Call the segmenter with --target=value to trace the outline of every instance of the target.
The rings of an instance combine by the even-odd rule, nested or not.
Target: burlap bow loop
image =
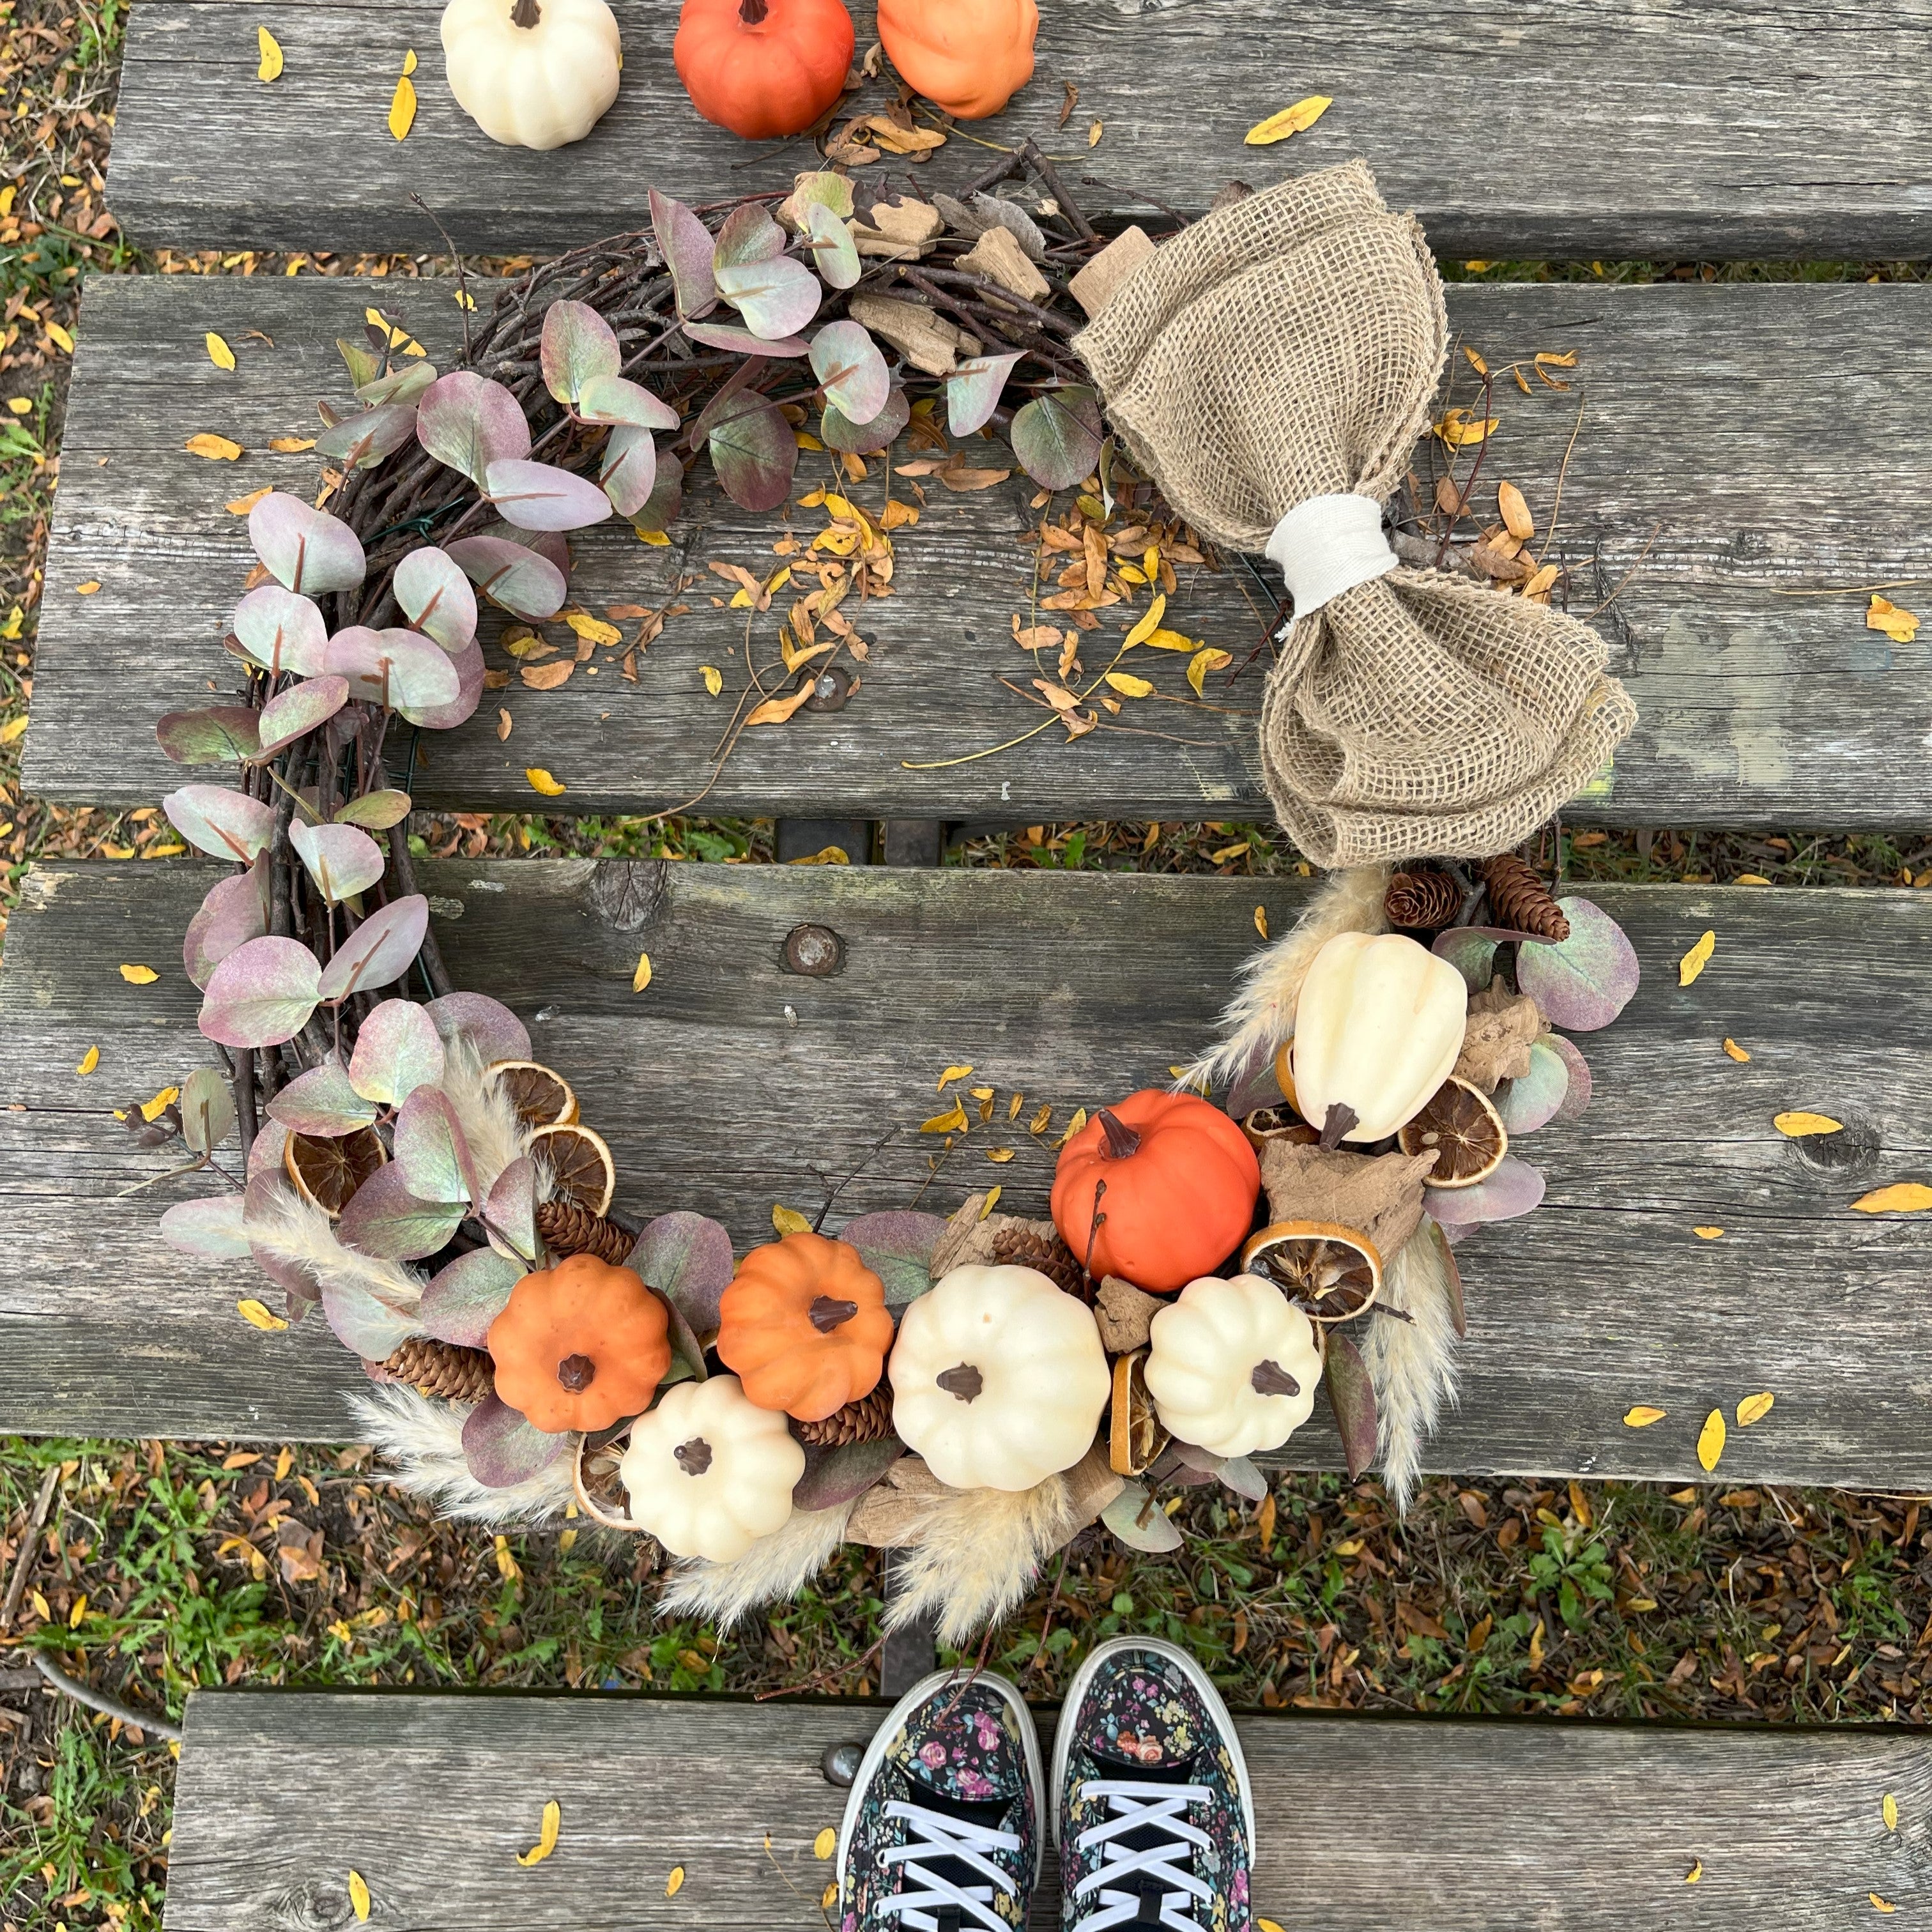
[[[1407,471],[1441,379],[1448,340],[1441,283],[1418,225],[1385,208],[1363,163],[1300,177],[1218,210],[1166,242],[1131,275],[1075,344],[1093,373],[1116,431],[1181,514],[1217,543],[1274,555],[1298,596],[1294,621],[1268,684],[1261,734],[1264,774],[1282,823],[1308,856],[1328,867],[1433,855],[1481,857],[1514,847],[1598,770],[1635,722],[1630,700],[1604,671],[1606,649],[1595,632],[1564,614],[1449,573],[1397,568],[1378,514]]]

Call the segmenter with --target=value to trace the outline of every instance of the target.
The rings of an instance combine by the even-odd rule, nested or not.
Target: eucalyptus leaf
[[[628,513],[637,530],[662,535],[678,517],[682,509],[683,470],[679,461],[660,460],[657,461],[656,477],[649,500],[636,511]]]
[[[208,1155],[223,1144],[236,1125],[237,1114],[229,1082],[213,1067],[205,1066],[195,1069],[183,1082],[178,1102],[183,1139],[190,1152],[200,1156]]]
[[[172,1204],[160,1216],[160,1232],[164,1240],[177,1252],[202,1260],[222,1261],[247,1258],[251,1252],[243,1221],[243,1196],[231,1192]]]
[[[424,1202],[468,1204],[476,1197],[474,1160],[450,1101],[438,1087],[420,1084],[400,1106],[394,1130],[394,1156],[410,1194]]]
[[[249,1048],[278,1045],[294,1036],[306,1024],[320,1000],[320,966],[309,949],[292,938],[266,936],[246,941],[227,954],[215,967],[207,983],[197,1024],[204,1036],[230,1047]]]
[[[250,544],[263,565],[286,590],[311,596],[357,587],[366,574],[366,560],[360,541],[345,523],[287,492],[274,491],[252,506],[248,519]]]
[[[1638,990],[1641,970],[1634,949],[1618,924],[1590,900],[1567,896],[1557,902],[1570,921],[1570,935],[1559,944],[1522,946],[1518,957],[1516,975],[1520,991],[1532,995],[1549,1023],[1574,1031],[1598,1030],[1614,1022]]]
[[[334,814],[334,822],[357,825],[373,830],[382,830],[400,823],[409,815],[413,803],[409,794],[398,790],[385,789],[364,794],[346,802]]]
[[[652,188],[648,192],[651,220],[660,251],[672,275],[678,314],[688,320],[703,316],[716,306],[717,291],[713,271],[716,249],[712,234],[691,208]]]
[[[649,506],[657,480],[657,453],[653,435],[649,428],[624,425],[613,430],[607,440],[602,456],[598,482],[612,506],[621,515],[634,516]]]
[[[874,1441],[848,1444],[829,1448],[808,1448],[806,1470],[793,1490],[793,1508],[798,1511],[817,1511],[832,1508],[854,1500],[874,1486],[906,1452],[904,1444],[894,1436]]]
[[[422,1010],[430,1018],[440,1036],[447,1044],[461,1036],[486,1064],[509,1060],[526,1060],[531,1057],[532,1043],[527,1030],[508,1007],[488,995],[460,991],[425,1002]]]
[[[556,401],[574,406],[586,384],[598,378],[617,376],[622,358],[617,338],[608,322],[589,305],[572,299],[554,302],[544,314],[541,334],[540,365],[545,386]]]
[[[329,1000],[340,1000],[355,991],[371,991],[393,982],[407,972],[421,947],[428,927],[428,903],[421,894],[400,898],[367,918],[338,950],[322,975],[318,997]]]
[[[1578,1118],[1586,1110],[1592,1095],[1593,1078],[1586,1057],[1574,1042],[1560,1035],[1546,1036],[1542,1043],[1549,1046],[1564,1060],[1569,1074],[1569,1084],[1556,1118],[1566,1120]]]
[[[853,424],[838,408],[829,403],[822,411],[820,427],[820,440],[830,448],[856,454],[871,454],[884,448],[898,435],[910,419],[910,404],[904,388],[894,386],[885,404],[872,420],[862,425]]]
[[[1545,1182],[1540,1171],[1509,1154],[1492,1174],[1470,1187],[1454,1189],[1424,1187],[1426,1211],[1446,1228],[1467,1228],[1517,1217],[1534,1210],[1544,1198]]]
[[[1224,1458],[1216,1474],[1222,1484],[1235,1494],[1248,1501],[1259,1502],[1268,1495],[1270,1485],[1264,1474],[1249,1457],[1244,1456]]]
[[[447,650],[454,651],[474,640],[478,616],[474,592],[461,568],[440,548],[425,544],[409,552],[396,566],[392,579],[392,592],[412,628],[430,638]]]
[[[158,718],[154,735],[164,752],[174,762],[187,766],[244,763],[255,757],[260,748],[260,719],[256,712],[248,706],[218,706],[202,710],[168,712]]]
[[[257,762],[266,760],[335,716],[349,700],[348,681],[339,675],[327,674],[303,680],[268,700],[259,716],[260,740],[252,760]]]
[[[494,1249],[526,1266],[534,1266],[540,1250],[535,1223],[536,1173],[534,1162],[528,1156],[520,1156],[507,1163],[489,1189],[479,1211]]]
[[[412,1194],[400,1166],[393,1161],[381,1168],[359,1187],[343,1210],[335,1229],[339,1240],[362,1253],[378,1258],[410,1261],[434,1255],[446,1245],[465,1215],[463,1204],[425,1202]]]
[[[1343,1447],[1347,1470],[1352,1480],[1358,1480],[1374,1462],[1378,1438],[1378,1417],[1373,1385],[1360,1351],[1351,1337],[1330,1329],[1326,1340],[1323,1381]]]
[[[546,621],[561,608],[568,594],[566,576],[548,559],[520,544],[498,538],[479,536],[458,540],[449,545],[447,552],[477,587],[512,615],[533,622]]]
[[[1102,1511],[1100,1520],[1121,1543],[1142,1553],[1156,1555],[1168,1553],[1183,1546],[1184,1537],[1143,1484],[1131,1479],[1125,1480],[1120,1492]]]
[[[1078,485],[1095,468],[1105,438],[1097,397],[1091,388],[1074,384],[1038,394],[1016,412],[1009,435],[1014,454],[1028,475],[1044,489],[1055,490]]]
[[[961,364],[945,379],[949,430],[956,439],[974,434],[987,423],[996,412],[1012,370],[1024,358],[1024,351],[994,356],[982,356]]]
[[[848,222],[823,202],[813,201],[806,210],[812,265],[828,286],[836,290],[849,289],[858,281],[863,268]]]
[[[586,478],[554,465],[526,460],[496,460],[489,465],[486,478],[490,500],[505,520],[518,528],[532,531],[568,531],[601,522],[611,514],[612,505],[600,489]]]
[[[170,820],[190,845],[212,856],[248,864],[268,844],[274,831],[274,810],[270,804],[220,786],[198,784],[184,786],[164,796],[161,805]]]
[[[205,989],[216,965],[240,946],[266,934],[268,921],[265,872],[259,860],[248,872],[224,878],[211,888],[188,927],[183,945],[184,968],[192,984]]]
[[[728,214],[716,233],[714,254],[714,271],[764,262],[783,255],[788,243],[785,232],[760,202],[741,203]]]
[[[320,1292],[323,1313],[329,1327],[341,1344],[364,1360],[381,1363],[407,1340],[422,1332],[418,1318],[399,1314],[359,1283],[338,1280],[323,1282]]]
[[[356,1093],[368,1101],[400,1106],[418,1088],[441,1080],[447,1052],[431,1017],[422,1006],[405,999],[392,998],[380,1003],[360,1024],[347,1070],[349,1082]]]
[[[310,826],[296,818],[290,826],[290,842],[314,882],[331,905],[338,904],[368,890],[381,879],[387,862],[384,852],[368,834],[353,826],[334,824]]]
[[[802,337],[794,334],[768,339],[733,325],[688,322],[684,324],[685,334],[705,346],[745,355],[784,358],[806,356],[808,352],[808,344]]]
[[[747,328],[758,338],[770,341],[794,334],[815,316],[823,298],[824,287],[808,268],[794,258],[783,255],[739,266],[720,265],[715,272],[718,291],[736,309]]]
[[[416,431],[419,443],[430,455],[482,488],[491,462],[526,458],[532,446],[528,422],[514,394],[507,388],[467,370],[441,376],[424,394],[417,405]]]
[[[1438,935],[1431,950],[1438,957],[1444,958],[1459,971],[1472,992],[1484,991],[1491,983],[1498,942],[1468,928],[1448,929]]]
[[[335,344],[350,376],[352,386],[357,391],[380,379],[383,359],[375,354],[367,344],[346,338],[337,338]]]
[[[485,1488],[511,1488],[532,1480],[574,1450],[575,1438],[570,1432],[550,1434],[538,1430],[492,1393],[481,1402],[466,1419],[461,1432],[464,1457],[472,1477]]]
[[[413,706],[402,714],[412,722],[428,730],[452,730],[474,715],[484,687],[488,672],[480,645],[473,640],[448,654],[449,662],[457,676],[455,695],[443,703]]]
[[[1436,1247],[1454,1332],[1458,1337],[1466,1339],[1467,1327],[1462,1283],[1448,1231],[1426,1214],[1414,1238],[1426,1238]]]
[[[328,675],[346,680],[349,694],[356,700],[394,710],[411,722],[422,722],[424,712],[454,702],[460,691],[460,678],[449,653],[428,638],[403,627],[376,630],[358,625],[336,632],[330,638],[323,664]]]
[[[867,329],[856,322],[842,319],[825,325],[812,340],[809,361],[826,402],[854,426],[869,423],[884,408],[892,386],[884,358]]]
[[[682,421],[677,412],[642,386],[615,375],[597,377],[585,385],[580,395],[577,412],[584,422],[669,431],[678,428]]]
[[[667,1383],[684,1380],[704,1381],[708,1379],[704,1346],[680,1309],[667,1298],[663,1298],[668,1322],[668,1336],[673,1353],[672,1365],[664,1379]]]
[[[675,1306],[699,1337],[713,1336],[719,1328],[721,1297],[734,1278],[734,1268],[731,1240],[728,1232],[718,1222],[688,1210],[676,1210],[655,1217],[641,1232],[627,1264]]]
[[[742,396],[734,400],[727,412],[710,430],[709,448],[721,484],[734,502],[750,512],[761,512],[774,509],[787,500],[796,465],[798,449],[790,426],[774,404],[760,396]]]
[[[1532,1132],[1560,1115],[1570,1081],[1568,1064],[1546,1037],[1532,1041],[1529,1050],[1530,1066],[1526,1073],[1508,1082],[1495,1096],[1495,1105],[1511,1139]]]
[[[243,597],[235,609],[233,634],[247,658],[269,671],[308,677],[320,670],[328,633],[320,608],[310,598],[291,591],[279,584],[261,585]]]
[[[866,1266],[881,1278],[889,1306],[902,1306],[919,1298],[933,1286],[928,1264],[947,1223],[940,1216],[916,1210],[896,1209],[858,1216],[847,1223],[838,1238],[857,1250]]]
[[[314,443],[316,454],[358,468],[372,468],[412,440],[416,434],[416,410],[409,404],[386,404],[346,418],[326,430]]]
[[[377,1118],[378,1108],[356,1090],[340,1062],[332,1058],[303,1073],[278,1091],[266,1104],[268,1116],[292,1132],[317,1138],[340,1138],[370,1124]]]
[[[438,372],[434,365],[425,360],[410,359],[386,375],[380,375],[355,386],[357,399],[368,406],[413,404],[437,380]]]
[[[520,1263],[484,1246],[460,1256],[435,1274],[423,1288],[418,1316],[426,1332],[434,1339],[461,1347],[484,1348],[490,1324],[506,1305],[512,1290],[528,1270]]]

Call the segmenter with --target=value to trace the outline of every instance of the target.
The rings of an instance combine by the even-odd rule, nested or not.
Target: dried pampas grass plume
[[[1445,1402],[1454,1403],[1456,1396],[1456,1334],[1448,1275],[1451,1261],[1445,1240],[1435,1223],[1426,1217],[1421,1226],[1385,1267],[1382,1300],[1410,1316],[1408,1322],[1372,1315],[1361,1351],[1373,1387],[1377,1409],[1378,1456],[1386,1488],[1400,1514],[1405,1514],[1419,1484],[1423,1445],[1434,1430]]]
[[[850,1502],[823,1510],[795,1512],[778,1530],[756,1541],[744,1555],[727,1563],[695,1562],[682,1564],[670,1575],[657,1606],[661,1616],[696,1617],[713,1622],[722,1636],[753,1610],[794,1597],[830,1562],[842,1545],[854,1504]]]
[[[341,1243],[327,1211],[304,1200],[286,1184],[278,1182],[259,1192],[246,1222],[248,1238],[254,1245],[282,1261],[302,1267],[322,1286],[365,1291],[385,1306],[400,1315],[413,1315],[419,1307],[423,1277],[400,1262],[368,1256]]]
[[[1294,928],[1247,962],[1240,988],[1222,1016],[1227,1036],[1186,1069],[1174,1082],[1176,1089],[1202,1090],[1268,1064],[1293,1031],[1295,1008],[1303,980],[1316,952],[1331,938],[1344,932],[1382,932],[1388,928],[1382,906],[1390,872],[1387,864],[1373,864],[1328,874]]]
[[[562,1456],[538,1474],[510,1487],[491,1488],[478,1483],[470,1471],[464,1455],[462,1433],[469,1408],[425,1396],[403,1384],[381,1384],[348,1398],[358,1426],[358,1438],[372,1442],[390,1464],[386,1478],[407,1493],[430,1502],[446,1516],[502,1528],[533,1526],[562,1515],[574,1498],[569,1458]]]

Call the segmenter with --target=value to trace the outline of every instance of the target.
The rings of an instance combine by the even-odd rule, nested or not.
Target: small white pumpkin
[[[500,144],[548,150],[580,140],[587,134],[617,97],[622,56],[619,28],[607,0],[448,0],[440,23],[448,85],[458,104],[490,138]]]
[[[654,1408],[634,1423],[620,1469],[632,1520],[675,1555],[724,1562],[740,1556],[759,1538],[781,1528],[792,1513],[792,1492],[804,1471],[806,1456],[782,1413],[758,1408],[744,1395],[737,1377],[721,1374],[702,1382],[682,1382],[667,1390]]]
[[[890,1363],[896,1432],[941,1482],[953,1488],[1024,1491],[1078,1462],[1091,1446],[1112,1382],[1092,1312],[1040,1272],[1024,1267],[966,1265],[955,1269],[906,1309]]]
[[[1225,1457],[1244,1456],[1279,1448],[1311,1414],[1322,1366],[1311,1321],[1270,1282],[1251,1274],[1231,1280],[1208,1276],[1192,1282],[1152,1318],[1150,1352],[1142,1370],[1162,1426],[1177,1438]]]
[[[1394,1133],[1417,1114],[1442,1084],[1461,1052],[1467,1023],[1467,985],[1456,968],[1403,935],[1345,932],[1326,941],[1308,966],[1297,1000],[1292,1076],[1297,1108],[1306,1120],[1320,1129],[1336,1104],[1352,1109],[1357,1120],[1341,1137],[1352,1142],[1374,1142]]]

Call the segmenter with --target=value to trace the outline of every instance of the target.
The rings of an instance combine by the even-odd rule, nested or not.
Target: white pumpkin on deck
[[[682,1382],[666,1390],[654,1408],[634,1421],[620,1468],[632,1520],[677,1556],[725,1563],[742,1556],[755,1540],[782,1528],[793,1512],[792,1492],[804,1471],[806,1456],[782,1413],[758,1407],[744,1395],[736,1376],[721,1374],[702,1382]]]
[[[1039,1271],[1020,1266],[958,1267],[907,1307],[889,1364],[896,1432],[942,1483],[956,1489],[1028,1490],[1081,1460],[1090,1447],[1112,1386],[1106,1354],[1091,1310]]]
[[[1325,942],[1308,966],[1297,1000],[1292,1066],[1295,1106],[1304,1120],[1322,1129],[1333,1106],[1346,1106],[1356,1118],[1341,1138],[1366,1144],[1390,1136],[1421,1110],[1453,1070],[1462,1047],[1467,1023],[1468,986],[1458,969],[1404,935],[1344,932]]]
[[[583,139],[616,100],[622,62],[621,36],[607,0],[448,0],[440,23],[448,85],[458,104],[490,139],[501,144],[547,150]]]
[[[1176,1438],[1227,1458],[1276,1449],[1310,1416],[1323,1366],[1311,1321],[1272,1283],[1251,1274],[1231,1280],[1208,1276],[1192,1282],[1152,1318],[1150,1351],[1142,1371],[1162,1426]]]

